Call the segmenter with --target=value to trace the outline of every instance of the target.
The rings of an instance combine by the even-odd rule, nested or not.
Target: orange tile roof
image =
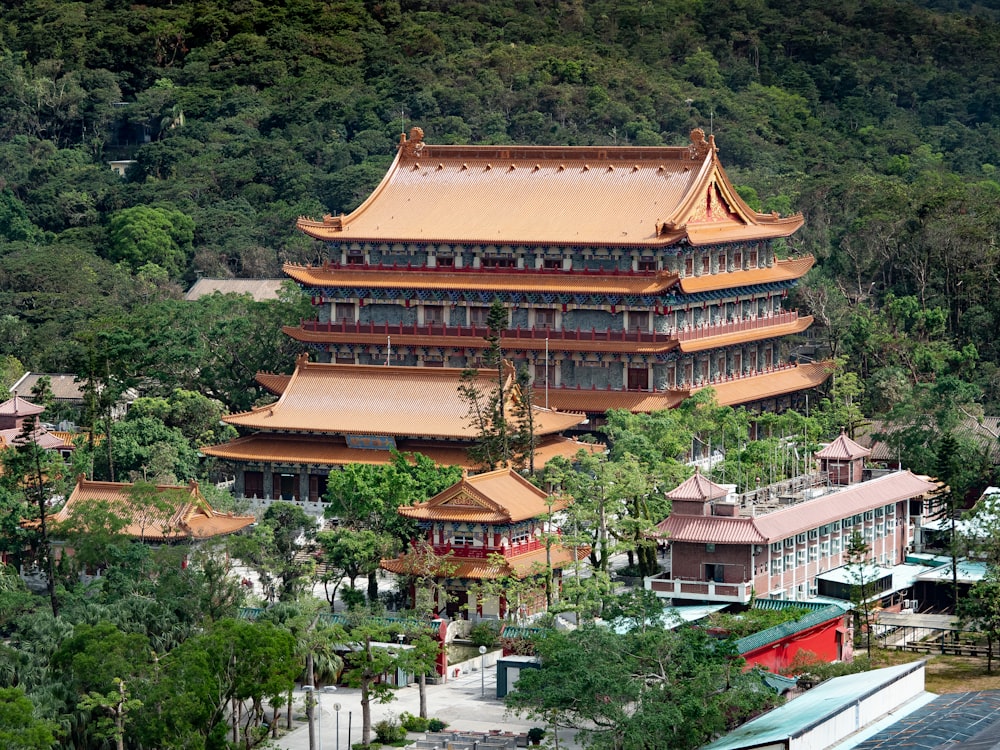
[[[693,130],[689,147],[438,146],[424,143],[422,132],[414,128],[409,139],[402,138],[396,159],[374,193],[350,215],[315,221],[299,219],[298,228],[317,239],[353,242],[392,241],[498,244],[626,245],[663,246],[686,240],[695,243],[789,236],[803,223],[801,215],[783,218],[755,212],[737,195],[718,160],[713,137]]]
[[[351,365],[312,363],[300,358],[295,372],[277,402],[248,412],[227,416],[224,421],[239,427],[271,431],[296,431],[472,440],[478,435],[468,416],[469,406],[460,396],[458,389],[463,370],[456,368],[389,367],[374,365]],[[584,421],[584,415],[558,412],[535,408],[534,420],[536,435],[547,435],[561,432]],[[480,371],[473,385],[487,393],[494,387],[495,375],[486,370]]]
[[[236,516],[215,511],[201,494],[196,482],[186,486],[158,485],[154,488],[159,499],[170,506],[167,510],[139,505],[130,492],[134,485],[127,483],[119,483],[91,481],[80,477],[75,488],[61,510],[52,519],[55,524],[72,524],[75,514],[89,503],[101,502],[107,504],[109,511],[126,522],[121,533],[134,538],[155,541],[198,540],[234,533],[252,524],[256,519],[252,516]]]
[[[813,316],[800,316],[791,321],[769,326],[762,326],[745,330],[684,340],[679,343],[680,351],[687,353],[698,352],[721,347],[779,337],[800,333],[809,328],[813,321]]]
[[[693,293],[794,280],[801,278],[811,269],[816,259],[810,255],[789,259],[777,260],[772,267],[743,270],[723,273],[683,277],[678,281],[683,292],[689,294]]]
[[[321,436],[259,433],[235,439],[225,444],[201,447],[201,453],[226,460],[249,462],[269,462],[295,464],[312,464],[326,466],[338,466],[353,463],[384,465],[391,463],[393,459],[390,450],[374,450],[348,447],[344,441]],[[433,443],[425,441],[397,440],[397,450],[406,453],[421,453],[438,465],[463,467],[471,470],[478,468],[478,464],[468,457],[467,444]],[[550,437],[541,440],[536,448],[535,465],[540,468],[557,455],[570,460],[582,449],[593,451],[604,450],[604,445],[580,442],[562,437]]]
[[[594,390],[553,388],[549,390],[548,401],[553,408],[570,411],[584,411],[590,413],[602,413],[614,409],[623,409],[638,413],[645,413],[677,407],[691,393],[688,391],[659,391],[655,392],[639,391]],[[535,396],[542,403],[545,399],[544,389],[538,388]]]
[[[483,580],[494,579],[513,574],[520,578],[535,574],[544,569],[546,564],[546,551],[543,547],[521,555],[506,558],[505,564],[497,565],[492,559],[452,557],[448,559],[447,578]],[[558,570],[573,562],[575,550],[554,544],[549,551],[552,568]],[[408,554],[394,559],[383,559],[379,566],[390,572],[406,576],[414,569],[408,560]],[[589,548],[581,547],[576,550],[577,560],[584,559],[589,552]]]
[[[645,296],[658,294],[678,283],[678,274],[671,272],[636,274],[587,273],[544,270],[535,270],[515,272],[501,268],[486,268],[462,270],[406,269],[379,269],[361,266],[301,266],[294,264],[284,264],[283,271],[292,279],[308,287],[354,287],[388,289],[451,290],[537,292],[576,294],[596,293]]]
[[[291,375],[262,372],[258,372],[254,378],[263,388],[276,395],[283,393],[291,379]]]
[[[501,346],[506,351],[542,351],[577,352],[605,352],[645,354],[665,353],[678,347],[678,342],[664,334],[660,343],[617,340],[588,340],[570,339],[553,336],[547,341],[543,338],[533,338],[513,336],[501,336]],[[363,332],[310,331],[297,326],[283,326],[282,332],[299,342],[307,343],[385,345],[387,341],[387,334]],[[489,345],[482,336],[459,336],[443,334],[403,334],[391,333],[392,346],[409,346],[441,348],[485,350]],[[262,384],[271,391],[271,385],[278,382],[275,375]]]
[[[460,481],[424,502],[398,508],[399,515],[422,520],[458,520],[482,523],[505,524],[537,517],[550,511],[548,503],[549,495],[529,482],[511,469],[506,468],[471,476],[464,476]],[[562,510],[568,503],[567,498],[553,498],[551,510]]]
[[[710,387],[715,390],[716,400],[720,405],[734,406],[818,386],[833,373],[833,362],[818,362],[798,365],[763,374],[687,389],[650,392],[643,391],[585,390],[554,388],[549,390],[548,399],[550,406],[562,410],[583,411],[591,414],[604,412],[611,409],[624,409],[639,413],[646,413],[675,407],[694,392]],[[537,388],[535,397],[542,403],[545,398],[544,389]]]
[[[833,372],[834,367],[832,361],[801,364],[760,375],[728,381],[711,385],[714,389],[717,403],[724,406],[733,406],[795,392],[818,386],[827,380]]]

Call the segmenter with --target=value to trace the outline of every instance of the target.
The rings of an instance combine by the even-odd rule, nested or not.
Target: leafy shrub
[[[442,720],[435,718],[433,718],[428,721],[428,731],[435,732],[439,732],[443,731],[447,728],[448,724]]]
[[[373,729],[377,740],[383,744],[392,744],[396,742],[404,740],[406,735],[406,729],[400,725],[396,718],[391,716],[374,724]]]
[[[425,718],[414,715],[408,712],[403,712],[399,718],[400,724],[406,732],[414,732],[416,733],[428,731],[429,725],[429,720]]]
[[[488,621],[484,621],[474,625],[470,631],[469,638],[474,645],[491,647],[497,643],[499,634],[497,626]]]

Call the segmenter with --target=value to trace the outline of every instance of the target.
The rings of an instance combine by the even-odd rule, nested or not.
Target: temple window
[[[711,270],[710,266],[711,264],[711,259],[709,255],[706,254],[702,256],[702,275],[706,275],[710,274]]]
[[[685,266],[684,275],[689,277],[693,275],[694,261],[692,257],[685,257]]]
[[[640,259],[638,262],[638,271],[656,271],[656,261],[653,259]]]
[[[756,268],[758,265],[758,253],[756,249],[748,251],[748,264],[750,268]]]
[[[725,272],[728,270],[727,263],[727,258],[725,253],[720,253],[718,256],[718,265],[717,263],[718,272]]]
[[[458,545],[473,545],[475,541],[473,534],[455,534],[453,538],[453,544],[457,546]]]
[[[353,250],[348,253],[346,260],[348,265],[360,265],[364,264],[364,254],[360,251],[355,251]]]
[[[544,269],[551,270],[558,270],[562,268],[562,263],[561,259],[545,259],[543,263]]]
[[[735,251],[733,257],[733,266],[734,270],[742,270],[742,253],[739,251]]]
[[[440,257],[436,257],[436,265],[439,267],[453,267],[455,264],[455,258],[450,256],[446,257],[442,257],[438,256]]]

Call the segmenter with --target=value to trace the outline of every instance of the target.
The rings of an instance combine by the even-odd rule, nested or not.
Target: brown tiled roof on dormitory
[[[756,516],[725,517],[672,514],[657,525],[658,531],[670,540],[699,543],[734,544],[747,543],[762,544],[775,542],[837,520],[882,506],[921,496],[935,489],[935,484],[908,471],[899,471],[867,481],[847,486],[834,492]]]

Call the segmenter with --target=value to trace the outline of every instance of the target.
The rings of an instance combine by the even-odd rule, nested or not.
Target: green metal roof
[[[744,654],[762,647],[835,618],[843,617],[844,610],[836,605],[828,605],[808,613],[799,619],[783,623],[737,640],[736,645],[739,653]]]
[[[784,743],[826,720],[841,713],[854,703],[876,693],[915,670],[924,668],[922,661],[834,678],[815,687],[791,701],[744,724],[725,736],[703,747],[702,750],[737,750]]]

